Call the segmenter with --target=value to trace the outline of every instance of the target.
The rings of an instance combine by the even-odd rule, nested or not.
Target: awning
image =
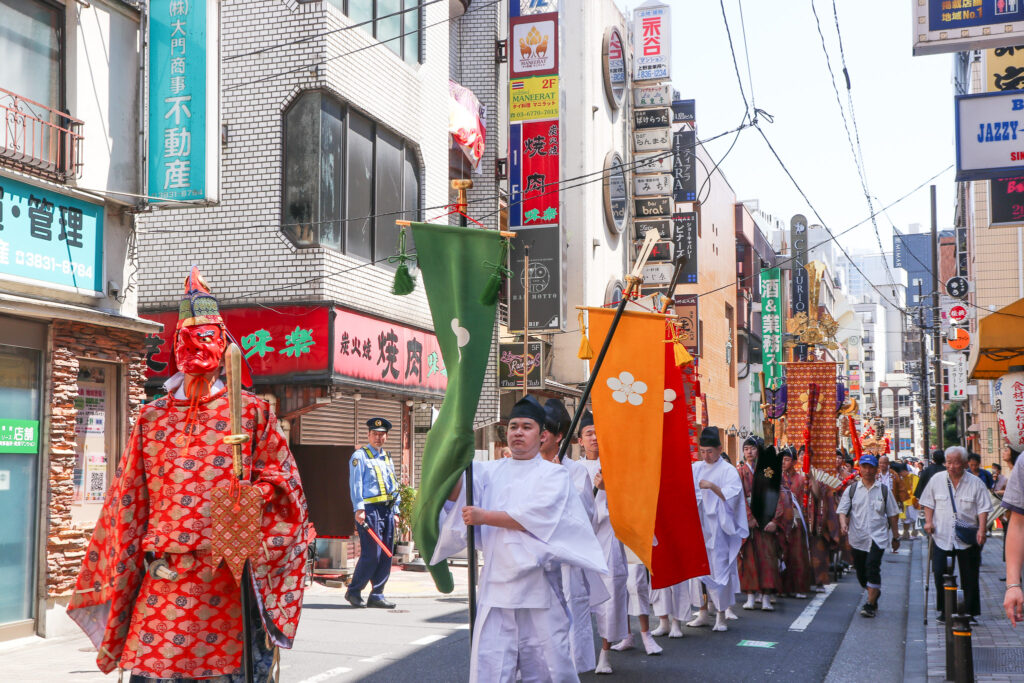
[[[1024,365],[1024,298],[1019,300],[989,314],[979,320],[977,335],[971,346],[969,358],[970,375],[971,379],[997,379],[1008,372],[1011,365]]]

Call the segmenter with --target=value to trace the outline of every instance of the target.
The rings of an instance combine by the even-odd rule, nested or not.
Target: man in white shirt
[[[460,477],[440,514],[440,535],[430,564],[435,564],[465,548],[467,525],[473,526],[485,561],[480,576],[478,600],[479,611],[474,629],[469,682],[514,681],[518,672],[524,681],[579,681],[570,650],[570,619],[559,584],[563,564],[603,573],[608,571],[604,554],[566,468],[544,460],[539,453],[542,430],[546,420],[545,411],[536,399],[529,395],[515,404],[509,418],[507,434],[513,457],[473,464],[474,506],[466,506]]]
[[[955,557],[959,570],[961,586],[968,611],[974,618],[981,613],[979,582],[981,551],[986,539],[985,533],[988,516],[993,507],[986,485],[982,480],[966,470],[967,450],[959,446],[953,446],[945,450],[946,470],[933,475],[921,496],[921,503],[925,513],[925,531],[929,534],[934,545],[932,552],[932,567],[936,588],[936,607],[939,621],[945,620],[941,587],[948,559]],[[973,544],[964,543],[956,534],[954,522],[956,518],[969,525],[978,525]]]
[[[875,455],[865,454],[859,460],[860,479],[854,481],[844,493],[838,507],[841,533],[848,536],[854,559],[854,564],[858,580],[868,593],[868,599],[861,611],[862,616],[875,617],[877,610],[877,603],[881,590],[881,563],[891,530],[891,544],[893,551],[899,548],[898,516],[900,511],[890,488],[877,484],[876,480],[878,461]]]

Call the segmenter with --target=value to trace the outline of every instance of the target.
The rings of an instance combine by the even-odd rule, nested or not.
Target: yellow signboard
[[[557,119],[559,115],[559,101],[558,76],[538,76],[529,78],[515,79],[510,80],[510,120],[514,122]]]

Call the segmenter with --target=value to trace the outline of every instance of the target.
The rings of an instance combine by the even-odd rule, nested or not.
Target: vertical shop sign
[[[680,123],[681,127],[673,133],[673,175],[674,179],[673,192],[673,200],[678,203],[696,201],[695,138],[695,131]]]
[[[210,0],[164,0],[150,3],[148,54],[148,153],[147,194],[160,200],[183,201],[212,201],[217,199],[217,178],[219,170],[219,68],[218,3]]]
[[[781,383],[783,373],[782,356],[782,327],[783,323],[781,293],[781,276],[779,268],[773,268],[761,272],[760,281],[762,352],[762,362],[765,378],[765,386],[771,389],[777,388]]]
[[[668,80],[670,76],[670,51],[671,44],[670,21],[670,10],[668,5],[651,1],[637,8],[634,14],[633,33],[633,72],[635,81],[656,80]]]
[[[677,284],[696,284],[698,280],[698,266],[697,225],[698,217],[696,212],[685,212],[673,215],[672,220],[672,236],[675,247],[675,255],[676,261],[683,264],[679,279]]]
[[[790,227],[790,244],[793,257],[791,311],[793,315],[808,312],[809,286],[809,277],[805,267],[808,263],[807,220],[803,215],[797,214],[792,217]]]

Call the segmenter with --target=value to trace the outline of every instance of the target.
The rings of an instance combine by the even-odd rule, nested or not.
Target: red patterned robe
[[[741,591],[746,593],[767,592],[777,592],[781,586],[779,565],[778,532],[767,532],[757,527],[757,523],[752,514],[750,505],[754,475],[745,462],[737,467],[743,484],[748,527],[750,532],[748,538],[744,540],[739,554],[738,565]],[[783,509],[780,498],[773,521],[781,528]]]
[[[780,526],[781,532],[779,536],[780,550],[785,567],[782,573],[782,592],[806,594],[810,590],[811,576],[810,560],[805,523],[802,519],[802,500],[804,485],[803,475],[796,473],[788,476],[784,471],[782,486],[780,493],[780,502],[784,509],[783,522]],[[788,486],[794,486],[797,490],[792,490]]]
[[[213,489],[229,485],[233,477],[232,449],[221,440],[229,433],[230,415],[224,388],[191,403],[166,396],[143,407],[90,542],[68,614],[84,629],[100,652],[96,660],[103,673],[118,667],[149,678],[201,678],[240,673],[242,648],[241,593],[225,564],[212,565],[210,502]],[[256,601],[269,638],[278,646],[291,647],[299,619],[303,593],[306,549],[315,536],[307,516],[306,503],[295,462],[267,402],[243,391],[242,426],[252,439],[243,446],[245,471],[264,499],[262,522],[263,556],[253,562]],[[145,563],[154,557],[166,559],[180,577],[174,581],[151,577]]]
[[[819,482],[812,481],[810,488],[811,494],[808,501],[807,514],[808,527],[810,534],[810,549],[812,572],[812,579],[815,585],[824,585],[831,582],[829,571],[832,553],[839,547],[841,538],[835,491],[835,489]]]

